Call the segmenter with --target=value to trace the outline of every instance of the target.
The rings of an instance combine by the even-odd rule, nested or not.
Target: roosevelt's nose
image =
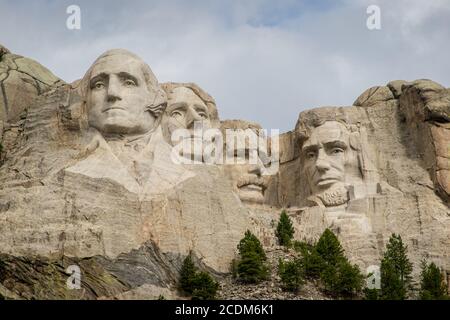
[[[195,109],[190,107],[187,112],[186,117],[186,125],[187,129],[193,129],[194,127],[194,123],[197,121],[201,121],[203,120],[201,116],[199,115]]]
[[[318,155],[315,166],[320,171],[327,171],[331,168],[329,160],[326,154],[323,150],[319,150]]]
[[[261,176],[262,172],[262,169],[260,165],[253,165],[248,169],[248,173],[251,174],[253,174],[259,176]]]
[[[120,80],[117,78],[113,76],[111,76],[108,83],[107,98],[107,99],[109,102],[113,102],[119,100],[121,100],[120,87]]]

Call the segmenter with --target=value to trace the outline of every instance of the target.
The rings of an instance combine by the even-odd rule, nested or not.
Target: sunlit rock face
[[[266,247],[276,246],[275,227],[281,210],[285,208],[293,220],[296,240],[315,241],[326,228],[331,228],[338,236],[351,260],[364,269],[377,265],[390,234],[400,234],[408,246],[408,252],[417,273],[421,259],[426,258],[450,273],[449,145],[448,136],[450,115],[449,90],[429,80],[391,82],[387,85],[368,89],[356,100],[354,106],[317,108],[301,112],[295,128],[278,136],[261,136],[256,145],[248,139],[262,130],[261,126],[248,120],[219,120],[217,103],[203,89],[192,83],[160,83],[147,64],[134,54],[122,49],[114,49],[101,55],[80,80],[68,85],[36,67],[32,77],[39,87],[45,83],[48,87],[40,92],[33,84],[33,99],[28,100],[30,81],[22,79],[15,84],[25,99],[17,99],[7,91],[8,108],[2,110],[0,169],[0,294],[18,298],[121,298],[156,298],[160,295],[177,298],[176,283],[182,260],[190,251],[201,267],[219,277],[228,272],[238,244],[247,229],[255,233]],[[172,135],[182,129],[188,145],[200,143],[201,147],[181,157],[193,161],[174,161],[180,154]],[[7,66],[8,79],[0,78],[4,86],[14,71],[19,72],[19,59],[0,46],[0,68]],[[66,268],[71,265],[79,266],[83,270],[82,291],[68,290]],[[279,171],[271,172],[275,160],[271,156],[279,144]],[[212,146],[221,157],[205,157]],[[226,129],[233,129],[233,144],[227,138]],[[41,79],[52,78],[48,83]]]
[[[0,44],[0,123],[6,123],[19,120],[24,110],[31,105],[36,97],[54,87],[64,83],[47,69],[34,60],[14,54]]]

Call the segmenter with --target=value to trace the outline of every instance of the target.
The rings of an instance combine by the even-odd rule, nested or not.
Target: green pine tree
[[[294,235],[294,229],[292,223],[292,222],[289,217],[286,213],[284,209],[280,216],[276,231],[276,235],[278,239],[280,245],[285,246],[290,246],[292,240]]]
[[[379,298],[380,290],[375,288],[371,288],[371,289],[366,287],[363,291],[364,293],[364,300],[379,300]]]
[[[241,281],[247,283],[258,283],[263,280],[267,279],[269,271],[268,267],[265,263],[267,259],[263,248],[260,242],[257,237],[252,234],[249,230],[247,230],[244,237],[238,245],[239,255],[240,253],[240,259],[237,264],[237,278]]]
[[[305,277],[311,279],[320,279],[320,274],[324,266],[324,261],[317,252],[314,244],[312,245],[304,242],[294,241],[294,249],[301,254],[300,261],[303,269]]]
[[[304,270],[299,259],[296,259],[292,261],[288,261],[284,262],[280,257],[278,267],[278,274],[280,277],[283,289],[287,291],[296,292],[300,287],[300,286],[304,284]]]
[[[211,300],[215,299],[216,295],[219,285],[208,273],[204,272],[200,272],[195,275],[193,281],[193,285],[192,300]]]
[[[423,300],[446,300],[448,299],[446,287],[444,283],[444,278],[438,267],[432,262],[427,265],[426,261],[422,261],[421,270],[421,279],[420,298]]]
[[[392,234],[387,245],[381,264],[380,270],[381,276],[381,299],[386,300],[402,300],[407,299],[409,291],[412,289],[412,279],[411,275],[412,271],[412,265],[407,256],[407,247],[403,243],[400,235]]]
[[[326,265],[336,265],[341,258],[344,257],[344,251],[338,239],[331,230],[327,228],[323,233],[319,239],[315,247],[315,250],[320,257],[322,258]]]
[[[183,292],[188,295],[192,295],[194,288],[193,281],[195,277],[197,270],[197,269],[193,262],[192,257],[190,252],[189,255],[184,259],[182,267],[180,272],[179,285],[179,289]]]
[[[179,282],[179,288],[183,293],[192,297],[192,299],[201,300],[210,300],[215,298],[219,285],[207,272],[200,271],[199,272],[192,259],[192,254],[190,253],[184,260],[180,273]]]

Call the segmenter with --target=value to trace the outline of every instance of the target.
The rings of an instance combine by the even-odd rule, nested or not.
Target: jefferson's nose
[[[187,129],[193,129],[195,121],[201,121],[202,119],[202,117],[198,114],[196,110],[190,107],[187,112],[186,117],[186,125]]]
[[[108,101],[113,102],[117,100],[121,100],[120,89],[120,80],[115,77],[110,77],[108,85],[107,98]]]

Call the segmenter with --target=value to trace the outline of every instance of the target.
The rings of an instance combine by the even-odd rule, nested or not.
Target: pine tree
[[[284,290],[289,291],[296,292],[304,282],[304,269],[302,268],[301,261],[297,259],[290,261],[284,262],[280,257],[278,267],[278,274],[280,277],[281,282]]]
[[[180,272],[179,285],[180,290],[185,293],[189,295],[193,293],[194,288],[193,283],[197,270],[192,260],[192,257],[190,252],[189,255],[184,259],[182,267]]]
[[[201,300],[207,300],[214,299],[218,289],[219,285],[208,273],[204,272],[199,272],[198,269],[193,262],[191,252],[184,260],[180,273],[179,282],[179,289],[187,295],[192,296],[192,299]]]
[[[244,237],[238,245],[239,255],[240,253],[240,259],[237,265],[237,275],[239,280],[246,283],[258,283],[261,281],[266,279],[268,275],[268,267],[265,262],[267,258],[260,242],[257,237],[252,234],[249,230],[247,230]]]
[[[323,260],[327,265],[336,265],[341,258],[344,257],[344,251],[338,239],[331,230],[327,228],[323,233],[319,239],[315,247],[315,250],[317,253]]]
[[[342,297],[351,297],[361,292],[364,280],[364,277],[361,273],[359,267],[355,265],[351,265],[347,258],[345,257],[343,248],[335,234],[331,230],[327,228],[320,237],[315,247],[316,254],[322,262],[317,262],[318,269],[321,269],[320,278],[324,285],[326,291],[332,295]]]
[[[403,300],[407,298],[409,290],[412,288],[412,279],[411,275],[412,271],[412,265],[407,256],[407,247],[403,243],[400,235],[392,234],[387,245],[381,264],[380,270],[381,276],[381,299],[386,300]]]
[[[284,209],[280,216],[276,231],[276,235],[278,239],[280,245],[285,246],[290,246],[294,233],[294,229],[292,225],[292,223],[290,219],[286,213]]]
[[[421,270],[421,279],[420,298],[423,300],[444,300],[448,299],[446,287],[444,283],[444,278],[439,269],[433,262],[427,265],[426,261],[422,261]]]
[[[193,285],[192,300],[211,300],[215,299],[216,294],[219,287],[219,285],[208,273],[204,272],[200,272],[195,275],[193,281]]]
[[[304,242],[294,241],[294,249],[301,254],[301,258],[300,259],[304,274],[306,278],[313,279],[318,279],[323,268],[324,263],[322,258],[318,254],[315,248],[315,246],[313,243],[312,245]]]

